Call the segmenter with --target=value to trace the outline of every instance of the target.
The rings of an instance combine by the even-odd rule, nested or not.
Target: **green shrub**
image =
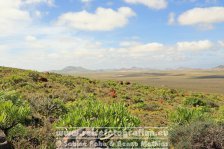
[[[21,139],[27,136],[28,132],[26,127],[20,124],[17,125],[11,129],[9,130],[8,137],[9,140],[18,140],[18,142],[20,138]]]
[[[69,110],[68,114],[65,114],[67,115],[61,117],[59,122],[55,125],[57,126],[61,126],[84,127],[132,127],[137,126],[141,123],[140,122],[137,118],[130,115],[126,108],[124,104],[117,103],[109,105],[93,99],[90,99],[86,100],[76,100],[78,101],[68,103],[67,106]]]
[[[143,103],[144,101],[144,99],[136,97],[134,97],[133,100],[134,103]]]
[[[187,97],[184,102],[185,105],[188,105],[196,107],[197,106],[206,106],[206,102],[202,101],[200,98],[194,97]]]
[[[223,122],[224,124],[224,106],[220,106],[218,111],[217,114],[217,119],[215,119],[219,122]]]
[[[111,88],[116,88],[118,85],[119,84],[115,81],[109,80],[101,83],[102,87]]]
[[[33,71],[29,72],[28,76],[33,80],[31,81],[37,82],[40,75],[38,74],[40,73],[35,72],[31,72]]]
[[[57,118],[61,115],[65,114],[67,111],[67,109],[66,108],[63,100],[56,98],[57,99],[43,98],[42,100],[38,101],[34,100],[31,102],[36,111],[41,114],[45,116],[49,116]]]
[[[30,109],[29,104],[25,101],[21,99],[20,99],[19,95],[14,92],[8,92],[6,93],[0,92],[0,112],[1,110],[0,117],[0,129],[1,129],[6,133],[8,133],[9,129],[10,129],[20,123],[23,123],[25,119],[30,113]]]
[[[155,94],[157,94],[158,98],[166,100],[171,100],[175,98],[177,93],[177,91],[173,89],[161,88],[160,89],[154,90]]]
[[[207,109],[203,107],[190,108],[178,107],[176,111],[170,113],[169,118],[170,121],[175,124],[180,125],[188,124],[193,121],[201,120],[205,119],[208,115]]]
[[[8,85],[12,86],[22,83],[27,82],[27,81],[23,76],[13,75],[12,76],[8,76],[4,78],[3,83],[4,85]]]
[[[131,107],[136,108],[137,108],[149,111],[157,111],[161,109],[160,106],[154,103],[150,104],[147,104],[143,102],[135,104]]]

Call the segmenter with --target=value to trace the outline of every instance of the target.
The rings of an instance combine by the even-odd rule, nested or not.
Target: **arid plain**
[[[109,80],[122,80],[141,83],[147,85],[149,85],[157,87],[166,87],[171,88],[182,89],[195,92],[211,93],[220,94],[224,94],[224,71],[222,70],[216,70],[210,69],[212,70],[165,70],[161,71],[157,70],[120,70],[116,71],[98,72],[75,74],[75,76],[83,76],[94,79]]]

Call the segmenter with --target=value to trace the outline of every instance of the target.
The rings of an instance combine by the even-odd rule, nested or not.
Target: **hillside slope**
[[[186,105],[186,99],[194,99],[199,101],[211,109],[212,114],[215,115],[218,107],[224,104],[224,99],[222,96],[212,95],[197,94],[185,91],[165,88],[153,88],[155,87],[141,85],[136,83],[119,81],[101,81],[78,77],[66,76],[54,73],[43,73],[27,70],[16,69],[3,67],[0,67],[0,90],[3,92],[8,92],[12,91],[17,93],[30,104],[32,113],[30,117],[28,118],[30,123],[25,126],[29,129],[32,135],[29,139],[25,137],[20,141],[20,145],[29,146],[29,143],[34,144],[38,146],[43,144],[47,145],[54,137],[51,130],[57,121],[60,121],[61,117],[60,113],[64,108],[59,106],[53,107],[56,102],[68,103],[76,101],[81,102],[89,98],[93,98],[97,101],[110,105],[114,103],[124,103],[130,113],[141,121],[140,126],[168,126],[169,123],[168,118],[168,114],[180,106],[188,106],[190,107],[201,106],[196,103]],[[17,138],[11,138],[15,140]],[[17,143],[16,142],[18,148],[18,141]]]

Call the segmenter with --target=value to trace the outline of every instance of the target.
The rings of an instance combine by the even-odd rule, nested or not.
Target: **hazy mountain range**
[[[51,72],[59,73],[66,74],[81,73],[93,72],[95,70],[91,70],[78,66],[80,67],[72,66],[68,66],[60,70],[52,70]]]
[[[220,65],[216,67],[214,68],[216,69],[224,69],[224,65]]]
[[[156,69],[144,68],[134,67],[128,68],[112,69],[104,69],[92,70],[79,66],[68,66],[60,70],[53,70],[49,72],[52,72],[64,74],[68,74],[81,73],[91,73],[102,72],[119,71],[139,71],[154,70]],[[192,68],[180,67],[176,69],[169,69],[172,70],[205,70],[207,69],[196,68]],[[219,65],[219,66],[208,69],[210,70],[224,70],[224,65]]]

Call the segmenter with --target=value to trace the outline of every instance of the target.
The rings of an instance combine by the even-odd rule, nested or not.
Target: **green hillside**
[[[0,130],[5,133],[9,142],[12,142],[15,148],[55,148],[55,126],[92,127],[123,127],[146,126],[169,126],[170,130],[170,140],[172,145],[180,147],[180,141],[184,141],[186,146],[191,144],[187,144],[187,142],[195,142],[193,133],[198,131],[198,135],[207,134],[207,138],[211,137],[217,146],[224,140],[214,140],[214,133],[223,133],[224,109],[224,97],[220,95],[204,94],[166,88],[158,88],[125,81],[105,81],[91,80],[87,78],[60,75],[55,73],[43,73],[27,70],[23,70],[11,68],[0,67]],[[200,129],[195,130],[198,126],[205,127],[204,125],[208,126],[208,130],[204,129]],[[200,142],[206,142],[202,136]],[[184,136],[178,135],[180,131]],[[211,128],[218,128],[213,131]],[[191,134],[190,138],[186,136]]]

